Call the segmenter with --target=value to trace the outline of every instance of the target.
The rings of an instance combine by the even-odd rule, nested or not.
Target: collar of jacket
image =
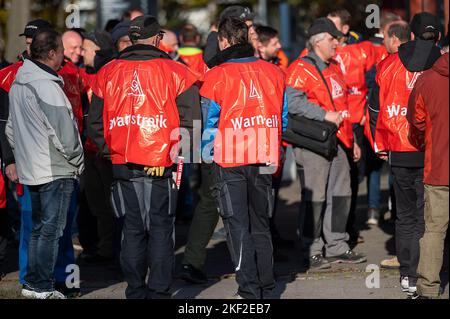
[[[31,59],[31,58],[27,51],[26,50],[24,51],[18,56],[19,60],[20,61],[24,62],[25,59]]]
[[[314,51],[310,51],[307,56],[308,57],[314,60],[321,71],[322,71],[328,67],[329,65],[329,63],[324,62]],[[310,64],[312,64],[310,60],[309,62],[308,59],[302,59],[305,61]]]
[[[152,45],[137,44],[129,47],[125,49],[119,53],[118,59],[129,60],[139,61],[140,60],[150,60],[159,58],[168,59],[172,59],[168,54]]]
[[[40,68],[45,71],[59,78],[59,75],[52,69],[48,66],[36,60],[29,58],[29,60],[33,62],[35,64]]]
[[[101,68],[112,60],[118,55],[116,50],[113,48],[107,48],[109,49],[105,49],[97,50],[96,53],[94,60],[94,73],[97,73]]]
[[[379,45],[383,45],[384,37],[383,39],[382,35],[376,34],[368,40],[371,41],[369,42]]]
[[[435,62],[441,55],[440,49],[436,45],[434,41],[429,41],[420,39],[416,39],[418,40],[410,41],[405,43],[400,46],[398,51],[399,57],[402,63],[408,71],[413,72],[419,72],[424,71],[432,67]]]
[[[228,60],[235,59],[245,58],[250,57],[254,57],[254,49],[252,45],[248,43],[244,44],[238,44],[230,47],[222,51],[219,51],[208,63],[208,67],[211,68],[219,65],[228,61]]]

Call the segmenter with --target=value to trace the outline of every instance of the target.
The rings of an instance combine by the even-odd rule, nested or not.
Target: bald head
[[[177,35],[173,32],[169,30],[162,30],[165,32],[162,41],[162,47],[167,50],[165,51],[173,52],[177,51],[179,49],[179,45]]]
[[[74,31],[67,31],[63,34],[62,38],[64,49],[64,55],[71,60],[75,64],[79,62],[81,56],[83,40],[79,33],[78,33]]]

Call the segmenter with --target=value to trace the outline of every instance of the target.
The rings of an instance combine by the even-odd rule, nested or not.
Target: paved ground
[[[279,250],[283,260],[275,262],[275,271],[277,282],[274,298],[299,299],[335,299],[339,298],[350,299],[403,299],[407,296],[400,291],[398,280],[398,270],[380,270],[378,288],[370,288],[366,287],[366,281],[377,284],[375,280],[366,279],[369,275],[374,276],[373,272],[366,272],[366,267],[376,267],[382,259],[388,258],[394,251],[394,243],[392,237],[393,225],[389,223],[383,223],[378,226],[370,228],[366,227],[364,223],[366,209],[366,191],[365,182],[360,185],[360,196],[358,200],[358,210],[356,224],[360,230],[365,242],[355,247],[356,251],[367,253],[368,263],[356,265],[333,265],[332,269],[326,272],[308,273],[302,263],[298,244],[293,248]],[[188,285],[183,281],[176,278],[173,289],[174,298],[186,299],[197,298],[201,299],[208,298],[215,299],[230,298],[237,290],[232,267],[226,245],[223,240],[211,241],[208,247],[208,256],[205,268],[209,278],[209,283],[204,285]],[[124,291],[126,286],[119,273],[110,267],[91,266],[81,265],[81,285],[83,294],[81,298],[99,299],[110,298],[124,298]],[[283,187],[280,194],[280,212],[277,216],[276,221],[281,233],[285,238],[296,241],[296,228],[299,199],[299,186],[297,181]],[[19,286],[17,282],[16,248],[12,248],[10,254],[10,265],[8,274],[0,283],[0,298],[19,298]],[[176,242],[177,274],[183,254],[188,225],[178,224]],[[449,299],[448,284],[448,256],[442,272],[443,285],[446,289],[443,298]],[[385,174],[382,179],[383,199],[387,203],[387,178]],[[448,246],[446,250],[448,255]]]

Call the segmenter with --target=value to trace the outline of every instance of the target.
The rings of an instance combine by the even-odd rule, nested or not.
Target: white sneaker
[[[24,290],[26,289],[22,289],[22,296],[33,299],[66,299],[66,298],[63,294],[58,291],[54,290],[54,291],[41,292],[31,291],[29,290],[24,293]]]
[[[400,283],[402,292],[408,292],[410,287],[409,286],[409,280],[407,276],[402,276],[400,279]]]
[[[415,286],[410,286],[408,289],[407,295],[409,296],[413,296],[415,295],[417,291],[417,287]]]
[[[33,297],[35,292],[30,288],[24,285],[21,291],[21,295],[25,298],[35,298]]]

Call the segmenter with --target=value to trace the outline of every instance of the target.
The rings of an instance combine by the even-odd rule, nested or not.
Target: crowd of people
[[[238,286],[235,298],[251,299],[270,298],[275,285],[274,262],[279,246],[291,244],[278,233],[274,222],[286,151],[289,144],[293,146],[301,188],[298,233],[306,266],[312,270],[330,269],[332,263],[366,263],[366,255],[349,247],[363,240],[354,225],[359,184],[367,176],[368,196],[367,225],[377,225],[382,217],[380,179],[385,161],[390,166],[391,210],[395,224],[396,258],[380,262],[382,266],[399,268],[401,289],[412,299],[438,297],[445,238],[448,224],[448,35],[444,38],[439,19],[426,11],[415,15],[409,23],[389,11],[382,14],[379,32],[369,40],[350,30],[351,17],[347,10],[336,10],[314,21],[308,30],[307,48],[289,64],[276,28],[254,24],[254,15],[249,8],[235,5],[226,8],[213,25],[203,48],[197,27],[187,23],[177,33],[162,28],[156,18],[132,9],[121,21],[110,21],[104,31],[68,30],[61,34],[42,18],[28,22],[22,35],[27,48],[11,66],[3,58],[0,73],[0,137],[2,173],[0,180],[0,277],[11,227],[6,210],[16,198],[20,212],[19,275],[22,297],[42,299],[62,299],[80,295],[80,289],[66,286],[66,267],[79,261],[118,266],[127,284],[125,297],[136,299],[170,298],[175,266],[175,219],[181,216],[191,221],[179,278],[195,285],[208,282],[204,268],[208,245],[221,216]],[[76,260],[72,243],[75,228],[83,251]],[[314,138],[315,131],[326,132],[326,139]]]

